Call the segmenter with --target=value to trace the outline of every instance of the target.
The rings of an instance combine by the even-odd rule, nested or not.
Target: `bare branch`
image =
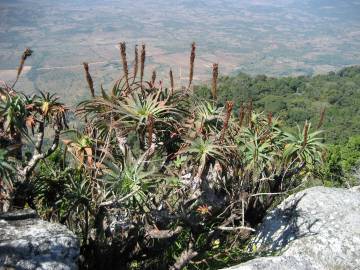
[[[55,129],[55,133],[52,145],[51,146],[46,152],[42,152],[40,151],[43,139],[43,137],[44,129],[40,130],[36,144],[36,145],[40,145],[36,150],[35,148],[34,153],[32,157],[28,163],[23,169],[19,171],[19,174],[21,178],[21,181],[25,181],[30,174],[34,169],[39,161],[46,158],[47,157],[53,153],[57,148],[59,144],[60,134],[60,129],[56,124]]]
[[[243,226],[235,227],[230,227],[220,226],[216,228],[220,229],[218,230],[227,231],[243,230],[247,230],[250,231],[255,232],[256,230],[250,227]]]
[[[127,199],[132,196],[140,190],[140,187],[139,187],[135,189],[131,192],[125,196],[121,198],[118,200],[113,200],[101,203],[99,206],[102,207],[112,207],[112,206],[120,204],[121,202],[126,200]]]
[[[198,255],[198,252],[194,251],[193,249],[193,245],[194,244],[190,243],[188,248],[181,253],[176,262],[171,268],[170,266],[170,270],[179,270],[186,266],[192,259]]]
[[[269,192],[271,193],[259,193],[250,195],[250,197],[260,196],[265,195],[277,195],[286,194],[286,192],[277,192],[273,193]]]
[[[147,230],[147,234],[150,238],[163,239],[170,238],[180,233],[183,229],[181,226],[179,226],[174,229],[176,230],[164,230],[152,229],[148,231]]]
[[[114,128],[116,139],[118,143],[118,146],[123,155],[125,159],[130,158],[131,160],[135,160],[134,159],[133,155],[127,143],[127,137],[123,135],[120,129],[118,128]]]

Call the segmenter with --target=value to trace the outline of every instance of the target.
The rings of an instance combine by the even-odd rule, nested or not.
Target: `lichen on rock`
[[[359,269],[360,261],[360,193],[355,189],[343,189],[319,187],[314,187],[290,196],[276,208],[267,215],[251,243],[259,251],[265,252],[269,256],[258,258],[227,269],[238,270],[274,269],[281,270],[285,269],[310,270],[332,270]]]
[[[31,210],[22,210],[0,215],[0,269],[45,270],[68,270],[77,269],[77,262],[80,250],[79,246],[79,242],[76,236],[63,225],[47,222],[39,219],[35,211]]]

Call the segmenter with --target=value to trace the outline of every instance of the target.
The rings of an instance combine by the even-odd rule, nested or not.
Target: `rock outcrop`
[[[258,251],[264,251],[267,255],[227,269],[238,270],[254,270],[258,269],[287,270],[291,269],[302,270],[337,270],[360,269],[360,192],[355,189],[350,190],[320,187],[315,187],[303,191],[289,197],[274,210],[267,215],[251,244]]]
[[[79,254],[79,242],[76,236],[63,225],[47,222],[39,219],[35,211],[29,210],[23,210],[10,213],[0,214],[0,269],[39,270],[64,270],[77,269],[77,261]]]

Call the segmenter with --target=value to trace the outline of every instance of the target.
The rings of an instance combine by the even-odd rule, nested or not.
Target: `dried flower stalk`
[[[95,96],[95,92],[93,84],[93,81],[89,71],[89,66],[87,62],[84,62],[83,64],[86,78],[89,88],[91,95],[94,99]]]
[[[245,115],[245,107],[242,103],[240,107],[239,118],[239,123],[240,127],[242,126]]]
[[[253,107],[253,101],[251,97],[248,104],[248,117],[247,122],[248,120],[248,125],[252,126],[252,122],[251,122]]]
[[[138,70],[138,60],[139,62],[138,55],[138,45],[135,45],[135,49],[134,54],[135,54],[134,61],[133,78],[133,82],[135,81],[137,76]]]
[[[194,67],[195,55],[196,45],[194,41],[191,46],[192,48],[191,47],[190,64],[189,81],[188,89],[190,89],[191,84],[192,84],[194,72]]]
[[[174,88],[174,81],[172,69],[170,69],[169,74],[170,79],[170,83],[171,95],[173,94]]]
[[[152,87],[154,87],[156,79],[156,70],[153,70],[152,75],[151,83]]]
[[[121,42],[120,45],[120,50],[122,61],[123,66],[123,70],[125,78],[127,89],[128,91],[129,89],[129,74],[127,61],[126,52],[126,46],[125,42]]]
[[[13,89],[16,84],[22,72],[26,59],[31,56],[33,52],[30,48],[26,48],[21,57],[20,64],[17,70],[17,75],[16,79],[13,84],[12,87]]]
[[[140,72],[140,77],[141,87],[143,87],[144,70],[145,66],[146,55],[146,51],[145,44],[142,45],[141,55]]]
[[[218,71],[218,64],[216,63],[213,64],[212,80],[212,84],[211,93],[214,100],[218,99],[217,98],[217,87]]]
[[[268,119],[268,125],[271,126],[272,124],[272,119],[273,117],[272,112],[269,112],[267,117]]]
[[[308,137],[309,125],[307,121],[306,121],[304,126],[303,133],[303,146],[304,148],[307,144]]]
[[[227,101],[226,104],[226,113],[223,126],[222,133],[220,139],[221,143],[224,139],[226,130],[227,130],[230,117],[231,117],[231,113],[234,105],[234,102],[232,101]]]
[[[148,147],[150,148],[152,144],[152,140],[154,125],[154,118],[152,114],[151,113],[148,117],[147,126],[148,139],[147,137]]]
[[[323,125],[325,114],[325,108],[323,108],[320,113],[320,117],[319,122],[317,126],[317,129],[321,128],[322,124]]]

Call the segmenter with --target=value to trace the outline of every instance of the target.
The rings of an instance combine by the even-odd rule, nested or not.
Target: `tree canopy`
[[[252,99],[255,108],[269,112],[280,117],[290,126],[294,126],[299,123],[310,120],[316,125],[319,121],[324,110],[323,127],[326,131],[324,135],[327,143],[337,143],[346,142],[350,136],[355,135],[360,133],[360,66],[354,66],[352,67],[347,67],[337,72],[331,72],[325,75],[274,78],[263,75],[251,76],[243,73],[233,76],[224,76],[219,79],[218,100],[222,104],[228,100],[233,100],[235,104],[235,109],[238,111],[242,103]],[[209,96],[209,88],[205,85],[196,89],[197,94],[201,96]]]

